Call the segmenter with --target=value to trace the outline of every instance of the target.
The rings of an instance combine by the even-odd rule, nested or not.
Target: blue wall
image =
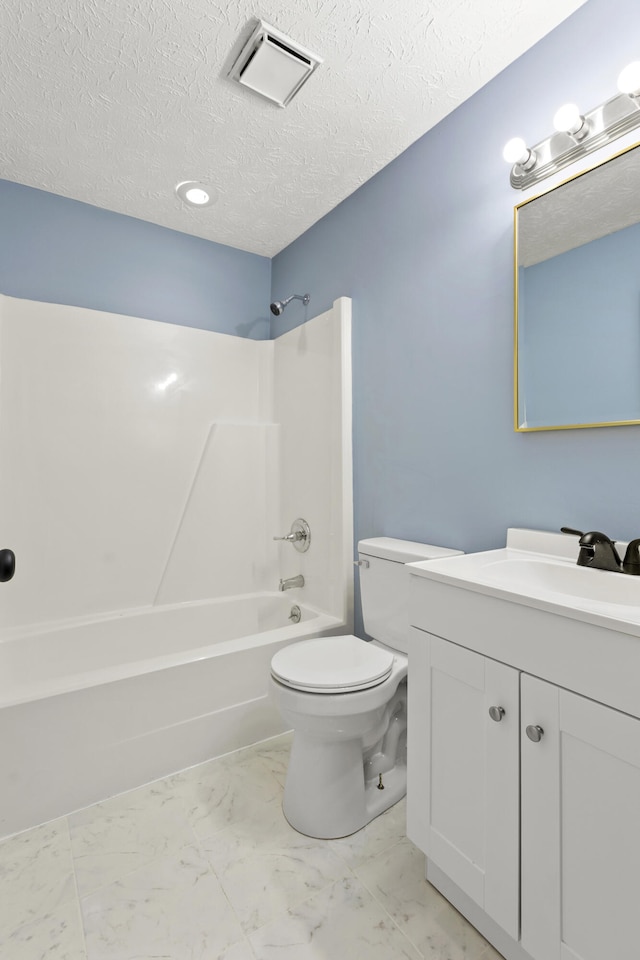
[[[533,144],[552,134],[552,115],[561,104],[572,100],[589,109],[614,94],[620,68],[640,56],[640,4],[635,0],[588,0],[587,4],[274,259],[272,292],[310,290],[315,314],[341,295],[354,297],[354,469],[356,538],[378,535],[402,537],[471,550],[504,546],[506,528],[511,525],[554,530],[564,524],[583,529],[600,529],[619,539],[640,536],[640,442],[640,426],[518,434],[513,431],[513,206],[524,198],[511,188],[501,150],[508,139],[519,134]],[[291,309],[274,326],[275,335],[299,316]]]
[[[11,296],[86,307],[258,339],[270,337],[270,260],[36,189],[0,180],[0,292]]]
[[[640,224],[636,224],[519,270],[519,384],[522,424],[525,400],[527,426],[608,422],[640,419],[640,276],[637,268],[640,251]]]
[[[525,198],[511,189],[501,149],[510,136],[521,135],[532,144],[551,134],[553,113],[563,102],[576,101],[586,110],[613,95],[619,69],[640,56],[640,4],[635,0],[588,0],[584,7],[275,258],[274,262],[46,193],[0,181],[0,293],[75,304],[260,338],[269,336],[268,299],[310,290],[314,315],[328,308],[338,295],[354,298],[354,468],[356,537],[390,534],[473,550],[502,546],[509,524],[555,529],[562,525],[602,529],[618,539],[640,536],[640,486],[631,479],[640,474],[640,426],[521,434],[513,433],[513,205]],[[275,336],[304,319],[307,313],[295,303],[272,325]]]

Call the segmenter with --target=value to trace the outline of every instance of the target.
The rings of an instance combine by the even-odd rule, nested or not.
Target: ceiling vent
[[[230,78],[283,107],[287,105],[297,93],[316,67],[323,62],[322,58],[312,53],[263,21],[259,21],[257,26],[237,58],[228,74]]]

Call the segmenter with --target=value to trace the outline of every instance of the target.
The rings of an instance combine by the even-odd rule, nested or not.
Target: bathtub
[[[345,632],[344,621],[301,605],[301,622],[293,624],[287,619],[297,599],[287,595],[262,593],[208,601],[149,608],[92,619],[10,632],[0,640],[0,837],[15,833],[150,781],[282,732],[284,727],[267,693],[271,656],[283,646],[300,639]]]

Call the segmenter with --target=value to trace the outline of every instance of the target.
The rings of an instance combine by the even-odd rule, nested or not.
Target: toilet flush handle
[[[360,560],[354,560],[353,562],[354,566],[362,567],[366,569],[370,566],[370,564],[368,560],[364,560],[358,559]]]

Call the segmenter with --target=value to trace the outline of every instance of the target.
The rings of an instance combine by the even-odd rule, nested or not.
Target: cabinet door
[[[518,854],[519,832],[518,813],[519,686],[518,671],[421,631],[412,631],[409,674],[409,790],[408,823],[409,835],[423,849],[427,857],[513,937],[518,938]],[[492,721],[489,708],[502,708],[502,716]]]
[[[539,680],[522,675],[522,946],[537,960],[637,960],[640,955],[637,920],[640,899],[640,721]],[[538,742],[532,742],[525,732],[528,724],[543,731]]]

